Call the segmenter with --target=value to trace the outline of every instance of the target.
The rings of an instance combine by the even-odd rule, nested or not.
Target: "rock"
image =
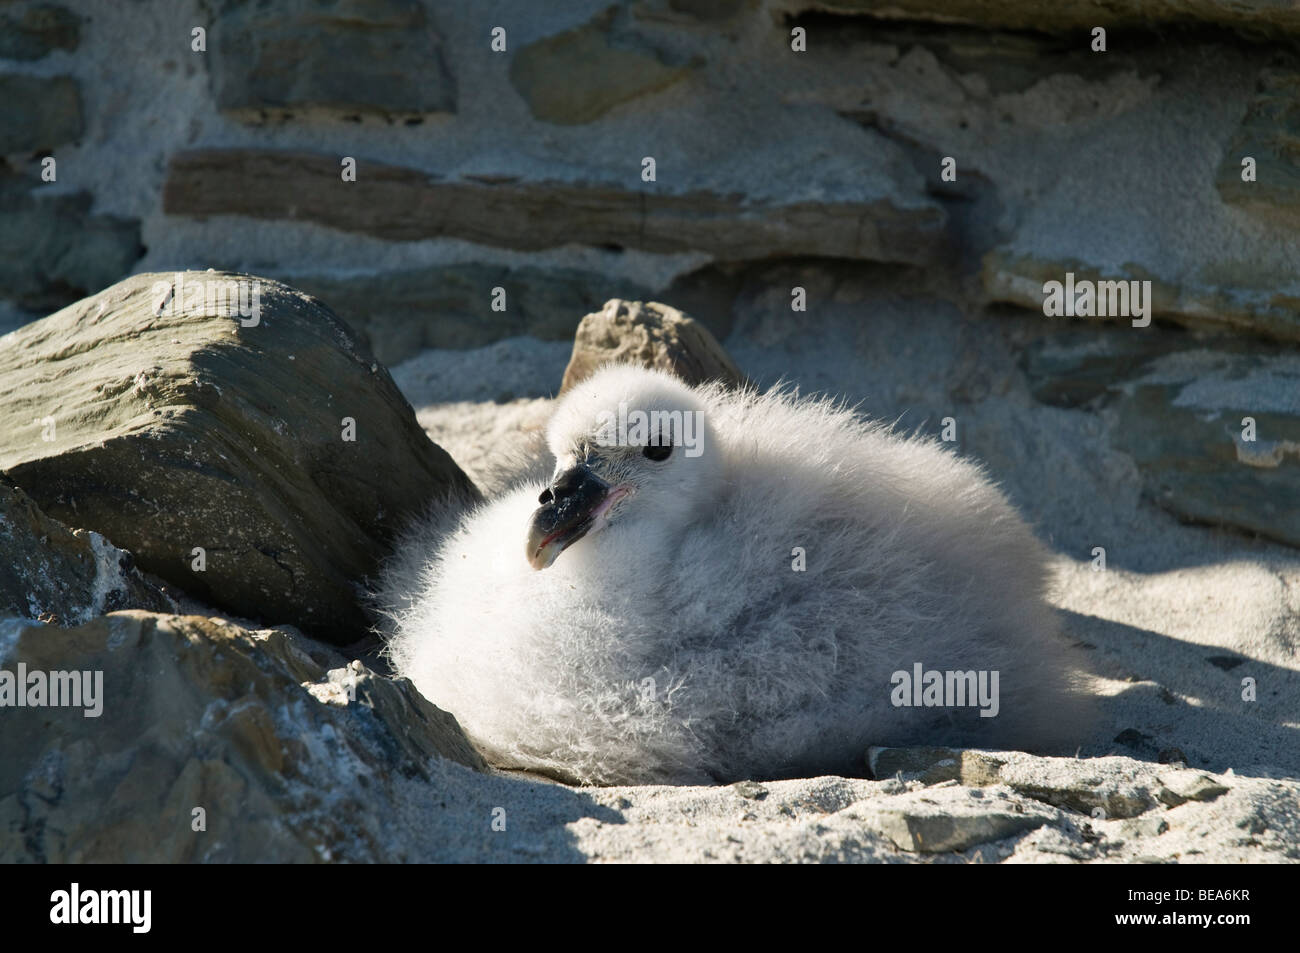
[[[827,202],[796,190],[793,198],[749,199],[728,190],[677,193],[644,190],[634,170],[619,182],[584,176],[578,181],[530,180],[513,177],[444,180],[423,171],[359,159],[356,183],[342,183],[337,156],[251,149],[209,149],[176,153],[169,162],[163,201],[167,214],[188,216],[243,215],[264,219],[301,220],[396,241],[449,237],[525,250],[539,250],[573,243],[634,248],[661,253],[693,251],[734,259],[789,255],[810,255],[918,263],[937,256],[944,240],[945,214],[931,202],[908,195],[886,194],[863,200],[846,197]]]
[[[1152,744],[1152,736],[1131,728],[1126,728],[1117,734],[1112,741],[1136,751],[1142,752],[1155,750]]]
[[[135,569],[131,554],[115,547],[100,534],[80,529],[74,531],[44,515],[23,490],[0,481],[0,561],[0,616],[15,616],[66,626],[79,625],[110,611],[129,608],[174,612],[175,603]]]
[[[1206,661],[1218,668],[1225,671],[1230,671],[1244,663],[1246,659],[1234,656],[1208,656]]]
[[[1020,755],[964,749],[911,747],[907,748],[871,748],[868,753],[868,764],[874,776],[881,779],[898,776],[930,785],[958,783],[971,789],[1004,785],[1018,794],[1036,801],[1086,814],[1112,818],[1137,816],[1156,806],[1156,796],[1151,793],[1164,788],[1152,772],[1143,772],[1140,778],[1124,778],[1123,784],[1112,780],[1119,772],[1107,771],[1109,759],[1078,760],[1059,758],[1030,758]]]
[[[1142,817],[1123,819],[1120,829],[1124,837],[1135,838],[1149,838],[1158,837],[1169,831],[1169,823],[1165,818],[1157,816],[1140,816]]]
[[[220,619],[117,611],[73,629],[6,622],[0,652],[5,672],[50,673],[96,673],[80,706],[8,708],[0,741],[0,863],[367,861],[402,859],[403,849],[385,820],[397,812],[402,779],[428,780],[437,758],[483,768],[453,717],[424,701],[407,682],[382,678],[289,630],[248,631]]]
[[[1170,807],[1177,807],[1190,801],[1205,802],[1212,801],[1229,792],[1230,788],[1207,774],[1190,770],[1172,771],[1158,775],[1161,787],[1157,794],[1160,801]]]
[[[757,0],[668,0],[668,5],[672,10],[702,21],[711,22],[729,19],[739,14],[752,12],[757,7]]]
[[[582,319],[575,336],[574,349],[562,381],[560,394],[588,377],[605,363],[630,363],[672,372],[693,386],[717,379],[732,387],[742,386],[746,379],[713,336],[704,326],[672,307],[654,302],[627,301],[617,298],[607,301],[601,311],[590,313]]]
[[[139,275],[0,339],[0,467],[52,517],[93,529],[132,551],[140,566],[209,604],[250,617],[289,622],[342,644],[355,641],[369,628],[361,590],[407,519],[428,507],[475,499],[478,493],[453,461],[424,435],[393,382],[346,325],[322,304],[274,281],[220,272]]]
[[[881,780],[901,775],[906,779],[915,779],[929,786],[954,779],[969,787],[982,787],[999,783],[999,770],[1004,762],[996,754],[972,750],[928,747],[893,748],[889,747],[874,747],[868,750],[867,762],[873,776]]]
[[[1054,814],[1036,805],[1026,807],[1018,802],[1003,803],[950,796],[937,802],[930,790],[895,795],[890,806],[870,811],[866,822],[881,831],[901,850],[930,854],[964,850],[1033,830],[1050,822]]]
[[[7,104],[0,116],[0,155],[45,151],[79,139],[84,130],[80,92],[76,81],[67,75],[45,78],[14,74],[0,74],[0,100]]]
[[[1300,299],[1280,282],[1278,287],[1263,289],[1251,282],[1212,284],[1191,280],[1166,279],[1137,263],[1127,263],[1117,268],[1101,268],[1073,256],[1053,259],[993,250],[983,258],[982,277],[985,294],[993,301],[1012,303],[1042,313],[1045,295],[1042,288],[1046,281],[1064,281],[1067,273],[1072,272],[1076,281],[1151,281],[1151,310],[1154,317],[1167,319],[1194,329],[1213,331],[1252,331],[1287,341],[1300,341]],[[1116,318],[1119,326],[1133,332],[1152,330],[1132,327],[1130,318]],[[1107,317],[1081,320],[1111,321]]]
[[[1194,23],[1225,27],[1252,38],[1300,35],[1300,9],[1266,0],[1156,0],[1108,0],[1106,4],[1088,5],[1057,4],[1049,0],[869,0],[781,0],[776,7],[791,12],[816,11],[863,15],[890,19],[919,20],[1002,29],[1058,33],[1083,31],[1086,37],[1092,27],[1122,28],[1172,27]]]
[[[64,8],[48,4],[40,4],[24,8],[20,15],[0,14],[0,58],[23,60],[39,59],[56,49],[75,50],[80,40],[81,18]]]
[[[978,270],[986,300],[1010,303],[1043,315],[1043,283],[1074,273],[1077,279],[1150,281],[1154,317],[1193,327],[1260,334],[1300,342],[1300,286],[1294,266],[1300,251],[1290,213],[1286,100],[1300,64],[1292,52],[1263,57],[1259,48],[1222,40],[1153,42],[1151,37],[1115,37],[1104,56],[1089,51],[1087,33],[1059,36],[999,34],[882,23],[832,30],[814,20],[809,25],[824,70],[860,68],[870,76],[865,88],[830,81],[800,88],[797,101],[827,106],[905,145],[936,198],[945,204],[962,271]],[[1259,154],[1258,182],[1239,183],[1242,135]],[[955,157],[960,170],[954,183],[933,180],[945,155]],[[1234,164],[1241,194],[1224,194]],[[1244,211],[1239,201],[1257,201],[1256,211]],[[1275,210],[1263,215],[1263,203],[1275,202]]]
[[[1024,362],[1035,395],[1064,406],[1100,398],[1113,416],[1109,444],[1132,457],[1142,474],[1145,494],[1156,503],[1187,520],[1239,528],[1294,546],[1300,546],[1300,394],[1300,357],[1249,341],[1181,335],[1135,336],[1121,330],[1108,335],[1067,336],[1037,342],[1028,348]]]
[[[139,220],[90,213],[93,197],[87,192],[46,195],[33,179],[0,171],[0,297],[11,299],[27,310],[45,311],[59,308],[120,279],[143,254]]]
[[[737,782],[731,786],[732,790],[740,797],[751,800],[762,800],[767,796],[768,792],[763,786],[755,782],[746,780]]]
[[[571,340],[581,314],[596,309],[613,294],[647,292],[602,274],[574,269],[546,269],[528,266],[516,268],[479,264],[462,264],[368,275],[340,277],[288,276],[286,282],[330,303],[330,307],[366,338],[375,356],[389,367],[428,348],[466,349],[488,345],[509,337],[527,335],[545,340]],[[505,289],[505,310],[493,310],[494,288]]]
[[[1158,762],[1164,764],[1187,764],[1188,758],[1181,748],[1176,747],[1164,748],[1158,753],[1157,758]]]
[[[1057,327],[1026,346],[1020,357],[1020,366],[1024,370],[1032,397],[1042,402],[1064,408],[1080,408],[1095,400],[1107,398],[1117,382],[1138,376],[1149,362],[1172,351],[1186,349],[1192,342],[1188,335],[1176,329],[1153,327],[1145,329],[1138,335],[1121,329],[1082,327],[1079,320]]]
[[[1300,76],[1289,70],[1270,69],[1261,72],[1256,93],[1237,132],[1225,150],[1216,180],[1219,193],[1225,201],[1281,226],[1293,228],[1300,223],[1300,156],[1293,145],[1300,136]],[[1254,176],[1251,181],[1243,180],[1243,160],[1246,156],[1255,160]]]
[[[225,0],[217,5],[209,46],[218,107],[239,113],[281,112],[316,107],[339,112],[374,112],[395,117],[455,111],[457,91],[442,52],[442,40],[418,0],[368,0],[364,4],[343,0],[302,0],[270,6],[248,0]]]
[[[1151,767],[1125,772],[1112,770],[1120,765],[1109,758],[1079,760],[1059,758],[1029,760],[1012,760],[1002,768],[998,779],[1017,793],[1041,802],[1101,819],[1128,818],[1137,817],[1158,806],[1155,792],[1162,788]]]
[[[240,862],[310,859],[438,861],[751,862],[1057,862],[1062,856],[1085,862],[1179,861],[1274,862],[1298,859],[1300,781],[1239,776],[1220,797],[1156,809],[1138,818],[1080,817],[1001,786],[974,789],[957,783],[887,794],[894,783],[830,777],[708,787],[633,787],[578,790],[525,777],[468,770],[454,759],[469,760],[451,717],[422,704],[406,683],[386,680],[289,631],[247,632],[222,621],[118,612],[77,630],[0,626],[0,668],[105,665],[104,724],[63,709],[5,711],[4,718],[51,721],[49,728],[0,733],[0,860],[214,860]],[[1130,758],[1042,759],[1016,752],[987,753],[1004,761],[1022,779],[1056,775],[1056,788],[1127,788],[1150,781],[1153,766]],[[104,758],[83,739],[87,731],[105,734]],[[205,807],[207,832],[192,831],[193,807]]]
[[[537,119],[559,124],[581,124],[591,122],[619,104],[661,90],[683,78],[690,71],[685,65],[673,65],[662,53],[634,35],[610,36],[618,8],[613,6],[588,23],[577,28],[538,40],[519,49],[511,59],[510,80]]]

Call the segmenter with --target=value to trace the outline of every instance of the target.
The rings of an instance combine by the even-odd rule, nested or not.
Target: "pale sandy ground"
[[[762,798],[720,789],[631,788],[577,791],[517,777],[480,781],[450,765],[445,780],[466,798],[456,813],[475,830],[474,809],[492,802],[521,814],[520,825],[501,833],[499,855],[520,859],[685,860],[1097,860],[1300,860],[1300,552],[1224,530],[1184,525],[1143,499],[1131,460],[1106,448],[1106,415],[1041,406],[1029,397],[1014,361],[1022,320],[969,322],[937,303],[884,297],[861,319],[861,305],[790,320],[744,317],[726,346],[739,365],[765,387],[779,378],[862,402],[862,411],[933,433],[947,414],[957,417],[965,451],[985,461],[1053,548],[1058,588],[1054,600],[1094,674],[1094,691],[1102,698],[1095,729],[1078,743],[1081,760],[1026,760],[1021,772],[1064,778],[1057,787],[1161,789],[1152,772],[1174,770],[1157,757],[1187,756],[1187,779],[1211,772],[1229,792],[1212,800],[1144,811],[1134,818],[1099,818],[1056,807],[1004,785],[978,790],[954,782],[918,791],[921,782],[825,778],[764,784]],[[475,476],[494,482],[492,461],[498,454],[534,449],[570,346],[516,338],[473,352],[428,352],[392,370],[427,431]],[[964,815],[990,810],[995,802],[1016,813],[1047,817],[1042,827],[959,852],[928,855],[898,850],[880,813]],[[1107,548],[1107,571],[1092,571],[1091,550],[1098,544]],[[1244,677],[1256,679],[1258,700],[1241,700]],[[480,833],[468,834],[464,848],[484,850]]]

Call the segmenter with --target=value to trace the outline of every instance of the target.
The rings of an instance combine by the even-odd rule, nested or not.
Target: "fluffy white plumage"
[[[431,526],[406,541],[419,552],[389,576],[390,652],[396,667],[432,702],[452,712],[491,761],[585,783],[702,782],[834,773],[860,774],[870,744],[976,744],[995,747],[1036,747],[1077,740],[1078,698],[1071,692],[1068,659],[1055,614],[1044,601],[1045,553],[1025,523],[980,469],[927,438],[903,437],[828,400],[803,399],[788,391],[734,393],[715,386],[693,389],[664,373],[618,365],[603,369],[561,398],[546,434],[557,468],[553,483],[528,481],[467,512],[453,530]],[[648,459],[642,446],[604,447],[595,440],[603,412],[617,412],[620,402],[633,409],[703,411],[703,454],[692,457],[676,446],[665,461]],[[1000,711],[982,719],[975,708],[895,707],[891,674],[919,663],[932,670],[999,671]],[[573,503],[591,525],[579,539],[567,540]],[[794,571],[794,547],[803,547],[807,569]]]

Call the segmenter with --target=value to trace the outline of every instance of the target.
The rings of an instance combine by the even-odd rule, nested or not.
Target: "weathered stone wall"
[[[259,4],[237,0],[119,5],[31,0],[4,4],[0,46],[0,327],[16,325],[98,291],[129,273],[215,267],[280,278],[321,298],[357,329],[380,361],[392,365],[428,347],[472,348],[517,335],[568,341],[582,316],[612,297],[660,301],[688,311],[724,341],[755,301],[779,309],[802,286],[809,311],[854,303],[844,275],[883,275],[901,293],[923,292],[978,320],[1042,313],[1045,281],[1126,279],[1150,283],[1151,328],[1111,320],[1102,339],[1111,365],[1025,356],[1039,395],[1089,393],[1117,404],[1149,492],[1177,513],[1300,542],[1291,504],[1300,420],[1291,401],[1218,393],[1178,411],[1179,389],[1130,387],[1155,359],[1198,348],[1222,356],[1223,377],[1289,381],[1300,326],[1300,15],[1286,4],[1205,0],[1064,5],[1033,0],[744,0],[462,4],[440,0]],[[1206,414],[1232,422],[1251,416],[1262,444],[1245,446]],[[1269,511],[1240,501],[1264,492],[1287,497]],[[1155,337],[1160,323],[1195,328],[1195,335]],[[1189,420],[1187,437],[1167,436],[1173,418]]]
[[[383,360],[396,361],[424,345],[464,347],[523,332],[564,339],[584,312],[630,289],[668,300],[683,282],[712,276],[721,287],[703,320],[725,333],[730,315],[718,266],[796,256],[904,263],[970,279],[958,290],[971,308],[993,300],[1039,308],[1043,279],[1064,273],[1153,280],[1157,318],[1300,340],[1300,166],[1295,153],[1300,15],[1279,4],[1175,0],[1079,8],[1046,3],[798,0],[575,2],[544,10],[525,2],[465,5],[436,0],[276,4],[272,12],[242,0],[102,6],[37,0],[5,4],[0,68],[4,280],[0,286],[11,323],[71,302],[131,272],[206,266],[273,274],[334,295]],[[1242,158],[1255,159],[1256,181],[1242,182]],[[356,181],[343,181],[343,157],[356,159]],[[506,311],[493,311],[493,287],[506,289]],[[1094,51],[1093,27],[1107,29],[1105,52]],[[954,159],[955,181],[940,177],[942,158]]]

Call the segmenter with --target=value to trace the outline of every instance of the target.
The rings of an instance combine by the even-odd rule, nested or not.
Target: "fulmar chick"
[[[395,610],[389,650],[397,669],[430,700],[453,713],[491,762],[582,783],[704,783],[841,773],[861,775],[869,745],[946,744],[1039,748],[1078,743],[1079,704],[1055,613],[1044,601],[1047,556],[1031,531],[981,469],[928,438],[901,436],[828,400],[801,398],[787,389],[762,393],[689,386],[663,372],[611,365],[563,396],[546,431],[556,466],[550,482],[526,483],[467,513],[456,528],[428,541],[417,572],[390,579]]]

